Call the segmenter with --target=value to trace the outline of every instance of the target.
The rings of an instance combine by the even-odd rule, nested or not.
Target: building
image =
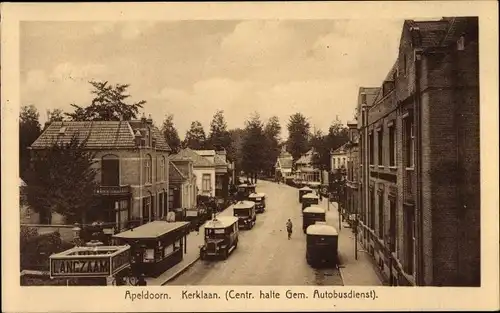
[[[171,150],[158,129],[153,124],[151,116],[148,120],[144,117],[140,120],[124,121],[98,121],[76,122],[72,121],[54,122],[49,125],[31,146],[32,157],[36,159],[37,153],[49,148],[55,143],[68,143],[74,135],[81,141],[86,140],[85,148],[95,154],[95,166],[99,173],[96,178],[100,185],[95,192],[97,210],[90,210],[87,216],[88,222],[95,221],[101,221],[118,231],[126,229],[133,225],[141,224],[164,217],[168,211],[167,192],[169,188],[168,179],[169,175],[168,158]]]
[[[299,158],[295,163],[296,169],[295,173],[296,179],[306,183],[309,182],[321,182],[321,171],[313,166],[313,159],[314,151],[312,148]]]
[[[382,271],[395,285],[444,286],[480,286],[480,184],[479,161],[479,129],[478,18],[444,18],[438,21],[404,21],[397,60],[384,80],[372,106],[367,93],[361,93],[362,110],[358,120],[360,135],[360,156],[362,164],[360,227],[359,238],[378,263]]]
[[[171,160],[175,163],[179,160],[187,158],[193,162],[193,172],[196,177],[197,195],[207,196],[211,197],[215,197],[216,183],[215,184],[216,174],[216,167],[214,161],[208,158],[202,156],[195,151],[189,148],[185,148],[180,151],[175,155],[171,156]]]
[[[219,199],[225,199],[228,197],[229,177],[229,165],[226,159],[226,151],[224,150],[219,151],[213,150],[194,150],[197,154],[205,158],[215,165],[215,192],[214,196]]]
[[[291,154],[286,151],[283,148],[277,160],[275,166],[275,178],[283,182],[286,182],[287,178],[291,178],[293,177],[292,173],[293,165],[293,158]]]
[[[347,169],[348,159],[348,152],[345,144],[338,148],[330,151],[330,162],[331,170],[332,172],[339,171],[344,171]]]
[[[193,171],[193,164],[192,160],[188,158],[184,158],[169,162],[169,189],[168,206],[170,209],[175,211],[179,209],[188,209],[196,207],[196,194],[197,196],[196,177]]]

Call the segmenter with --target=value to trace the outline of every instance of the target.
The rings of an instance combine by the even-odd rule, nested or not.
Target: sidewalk
[[[371,255],[370,255],[361,248],[363,248],[359,242],[357,247],[358,251],[357,260],[355,258],[355,250],[354,235],[351,229],[347,223],[343,222],[340,230],[339,231],[338,248],[340,261],[339,269],[345,286],[383,286],[384,284],[383,279],[377,268]],[[338,210],[337,203],[330,203],[329,209],[326,214],[327,224],[335,226],[338,230]],[[321,206],[327,209],[328,205],[327,200],[323,199]]]
[[[190,232],[187,237],[186,252],[183,256],[183,260],[177,264],[170,268],[159,276],[155,278],[151,277],[146,278],[147,285],[165,285],[180,275],[188,269],[193,265],[199,260],[199,248],[204,242],[204,227],[202,226],[199,230],[199,234],[195,231]],[[232,206],[230,206],[218,214],[218,216],[232,216]]]

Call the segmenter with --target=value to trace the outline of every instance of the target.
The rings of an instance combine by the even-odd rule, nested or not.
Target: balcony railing
[[[97,188],[95,193],[98,195],[110,196],[111,195],[127,195],[131,193],[131,189],[130,185],[124,185],[122,186],[100,186]]]
[[[404,201],[408,203],[412,203],[414,202],[415,192],[415,174],[413,168],[406,168],[404,174],[403,189],[403,193]]]

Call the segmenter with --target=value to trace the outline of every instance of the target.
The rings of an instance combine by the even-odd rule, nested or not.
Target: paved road
[[[305,236],[302,231],[301,207],[298,201],[298,190],[289,186],[260,180],[257,186],[257,191],[266,193],[267,211],[257,216],[257,223],[253,229],[240,231],[240,238],[237,249],[225,261],[199,261],[175,280],[168,284],[174,285],[343,285],[338,269],[325,269],[317,270],[310,267],[307,263],[305,257]],[[295,226],[291,241],[287,239],[285,224],[289,217]]]

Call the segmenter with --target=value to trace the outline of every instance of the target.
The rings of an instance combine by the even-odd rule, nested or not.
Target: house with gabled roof
[[[226,152],[223,148],[222,150],[195,150],[196,153],[202,156],[208,160],[214,163],[215,167],[215,197],[222,199],[226,199],[228,195],[229,179],[229,163],[226,157]]]
[[[204,157],[199,154],[194,150],[189,148],[184,148],[176,154],[171,156],[171,161],[176,162],[183,159],[189,159],[192,161],[194,174],[196,177],[197,195],[209,196],[214,197],[215,195],[215,189],[216,169],[215,162],[208,158]]]
[[[275,178],[283,182],[286,182],[286,179],[292,177],[293,162],[293,158],[291,154],[289,153],[283,148],[282,152],[279,155],[275,164]]]
[[[196,189],[197,191],[196,182],[196,176],[193,171],[193,163],[191,159],[187,158],[178,158],[177,160],[169,162],[169,199],[168,197],[169,204],[169,208],[175,211],[179,209],[190,209],[196,207]]]
[[[95,153],[95,166],[98,170],[97,180],[100,186],[95,190],[96,206],[87,216],[87,222],[98,221],[103,222],[109,228],[119,231],[154,220],[164,218],[168,211],[169,167],[167,162],[171,150],[157,127],[153,125],[151,117],[147,119],[143,116],[140,120],[126,121],[64,121],[52,122],[34,142],[30,148],[33,158],[36,158],[38,153],[43,151],[55,144],[69,143],[73,136],[86,143],[83,148]]]
[[[295,162],[296,169],[295,174],[297,180],[303,183],[317,182],[321,182],[321,171],[313,165],[313,157],[315,153],[314,149],[310,149]]]

